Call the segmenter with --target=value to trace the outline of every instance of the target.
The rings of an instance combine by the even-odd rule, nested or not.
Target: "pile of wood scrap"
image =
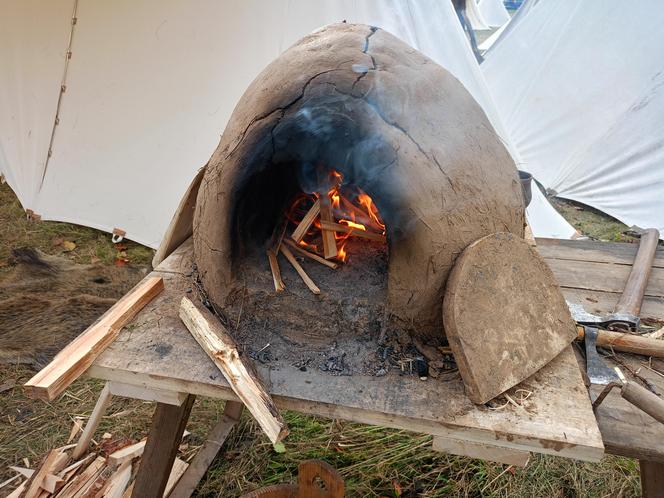
[[[146,443],[145,439],[137,442],[113,443],[110,439],[110,435],[106,435],[108,442],[102,445],[102,450],[99,454],[91,453],[77,460],[72,456],[75,443],[51,450],[36,468],[9,466],[17,474],[0,484],[0,493],[14,485],[14,490],[8,494],[8,498],[120,498],[128,498],[132,495],[133,483]],[[163,497],[168,497],[189,464],[176,456]]]

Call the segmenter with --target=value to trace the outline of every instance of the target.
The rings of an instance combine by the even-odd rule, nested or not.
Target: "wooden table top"
[[[598,411],[599,432],[595,423],[587,392],[573,350],[570,348],[524,383],[532,393],[522,407],[508,406],[499,411],[472,404],[465,395],[461,380],[426,380],[391,373],[382,377],[362,376],[334,376],[312,369],[303,372],[290,365],[273,362],[266,368],[260,364],[258,371],[279,407],[316,415],[404,429],[502,447],[546,453],[596,462],[603,454],[602,437],[608,451],[632,457],[664,461],[664,426],[632,407],[616,394],[610,395]],[[150,389],[189,393],[224,399],[237,399],[218,370],[196,343],[177,316],[179,301],[191,286],[187,275],[192,267],[191,244],[189,240],[151,273],[163,277],[166,289],[123,330],[116,342],[103,353],[88,371],[90,376]],[[608,313],[617,300],[636,250],[636,245],[538,239],[539,250],[551,266],[568,300],[582,304],[591,312]],[[643,308],[643,317],[664,319],[664,251],[659,251]],[[664,377],[643,367],[641,374],[649,378],[664,392]],[[633,357],[628,361],[640,363],[643,358]]]

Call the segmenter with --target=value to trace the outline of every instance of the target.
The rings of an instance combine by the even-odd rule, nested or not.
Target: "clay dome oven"
[[[209,163],[198,195],[194,223],[194,253],[201,281],[211,301],[222,311],[244,307],[258,313],[272,302],[270,313],[297,315],[288,319],[280,317],[281,326],[288,328],[325,316],[331,332],[346,321],[367,324],[348,310],[374,306],[382,307],[391,320],[415,331],[441,330],[441,304],[446,280],[456,258],[467,245],[481,237],[499,231],[523,235],[524,209],[516,167],[478,104],[454,76],[428,58],[385,31],[373,27],[341,23],[323,28],[299,41],[268,66],[251,84],[238,104]],[[375,256],[381,249],[374,247],[372,258],[348,258],[349,271],[326,277],[319,296],[290,293],[303,284],[296,281],[278,296],[274,290],[265,251],[285,213],[298,195],[327,191],[320,186],[336,173],[341,174],[343,188],[365,193],[373,200],[385,225],[384,264]],[[362,266],[356,283],[348,285],[353,265]],[[343,287],[343,295],[331,301],[336,285]],[[298,301],[320,302],[318,311]],[[362,273],[372,263],[371,278]],[[329,271],[321,266],[314,271]]]

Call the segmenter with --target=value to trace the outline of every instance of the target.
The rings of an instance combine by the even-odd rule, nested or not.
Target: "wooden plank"
[[[320,294],[320,290],[296,259],[290,250],[283,244],[280,248],[281,252],[288,261],[293,267],[301,278],[305,284],[311,291],[312,293],[317,295]]]
[[[204,307],[191,301],[187,297],[183,297],[181,301],[179,315],[189,331],[212,361],[219,369],[230,384],[236,394],[243,402],[270,440],[274,443],[282,440],[289,432],[285,422],[276,408],[273,401],[251,367],[240,357],[236,344],[218,319]]]
[[[206,167],[202,167],[197,173],[184,194],[172,218],[152,261],[153,267],[156,267],[193,234],[193,221],[198,191],[204,175]]]
[[[189,395],[184,403],[180,406],[158,403],[153,416],[150,430],[144,452],[135,481],[132,494],[132,498],[162,498],[191,409],[196,396]]]
[[[94,408],[72,453],[72,458],[75,460],[79,459],[88,449],[89,444],[96,429],[109,404],[110,404],[112,397],[110,390],[109,382],[107,382],[102,390]]]
[[[198,484],[217,455],[232,429],[238,421],[241,415],[244,404],[233,401],[227,401],[224,410],[222,417],[208,435],[206,441],[199,450],[189,466],[169,496],[171,498],[189,498],[195,490]]]
[[[123,463],[109,479],[105,488],[103,495],[104,498],[122,498],[131,478],[132,468],[132,464],[130,460]]]
[[[329,259],[336,257],[338,253],[338,250],[336,244],[336,238],[334,232],[323,227],[321,230],[322,234],[324,258]],[[334,221],[329,197],[326,193],[322,193],[319,198],[320,204],[320,214],[321,228],[324,223],[333,223]]]
[[[561,287],[566,287],[616,293],[622,293],[630,272],[631,266],[599,262],[592,262],[556,259],[546,259],[547,263],[554,273]],[[664,268],[654,268],[651,273],[645,296],[664,298]]]
[[[52,400],[61,393],[89,367],[98,356],[117,336],[122,328],[151,300],[164,289],[163,280],[159,277],[149,277],[142,281],[114,305],[94,324],[87,329],[56,355],[52,362],[39,372],[24,385],[27,396],[34,399]]]
[[[488,444],[471,442],[452,438],[448,438],[440,436],[434,436],[432,446],[434,450],[461,456],[496,462],[498,463],[522,467],[526,466],[531,456],[530,452],[493,446]]]
[[[111,382],[109,388],[112,395],[148,401],[152,401],[180,406],[186,398],[187,394],[183,393],[153,389],[149,389],[143,386],[137,386],[129,384],[117,382]]]
[[[613,293],[566,287],[562,287],[563,294],[568,301],[580,305],[588,312],[601,316],[611,313],[619,299],[621,293]],[[658,297],[645,296],[643,301],[641,313],[641,319],[664,321],[664,298]]]
[[[642,495],[643,498],[664,498],[664,464],[642,460],[640,462],[639,460]]]
[[[296,410],[304,413],[499,445],[505,447],[595,461],[603,455],[601,436],[596,430],[589,430],[585,421],[590,416],[590,403],[574,356],[570,348],[526,382],[533,393],[528,400],[529,407],[528,417],[523,417],[523,411],[511,405],[500,411],[475,406],[463,394],[463,384],[459,378],[443,382],[425,381],[391,372],[383,378],[356,374],[351,377],[335,377],[319,371],[302,372],[287,364],[273,364],[269,370],[257,364],[259,376],[265,381],[278,408]],[[190,284],[182,275],[191,269],[192,245],[188,242],[161,264],[153,274],[164,276],[166,291],[135,319],[133,333],[124,331],[119,340],[100,356],[88,373],[94,377],[150,387],[238,401],[237,397],[214,365],[187,331],[178,316],[179,301]],[[154,343],[162,344],[173,353],[162,355],[154,351]],[[650,443],[653,452],[664,451],[654,438]],[[431,399],[445,399],[446,404],[431,404]]]
[[[355,228],[346,225],[328,221],[321,220],[321,226],[324,232],[328,231],[333,232],[350,234],[352,236],[359,237],[379,242],[386,242],[386,238],[384,235]]]
[[[638,250],[638,243],[627,243],[605,242],[586,240],[576,240],[537,238],[537,250],[546,259],[556,259],[591,262],[611,263],[631,266]],[[660,247],[657,251],[653,264],[653,268],[664,268],[664,247]]]

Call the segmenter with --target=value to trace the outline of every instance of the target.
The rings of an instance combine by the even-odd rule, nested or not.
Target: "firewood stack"
[[[11,466],[10,469],[16,472],[15,476],[0,484],[0,488],[22,481],[7,497],[15,498],[130,498],[133,488],[133,482],[146,442],[145,438],[139,442],[122,445],[111,442],[111,434],[105,434],[106,441],[102,442],[102,454],[91,453],[73,462],[72,449],[77,445],[71,444],[51,450],[35,469],[30,469],[26,458],[26,467]],[[163,497],[168,496],[189,465],[183,460],[176,457]]]
[[[339,263],[346,263],[348,255],[345,248],[348,237],[356,237],[382,243],[386,243],[385,226],[371,198],[358,188],[343,186],[343,175],[333,170],[330,175],[330,188],[324,193],[302,194],[297,197],[281,222],[276,225],[267,253],[276,292],[285,291],[285,285],[281,276],[277,255],[281,253],[296,271],[313,294],[320,294],[320,290],[309,276],[293,253],[334,269],[338,268]],[[290,235],[285,236],[291,226]]]

